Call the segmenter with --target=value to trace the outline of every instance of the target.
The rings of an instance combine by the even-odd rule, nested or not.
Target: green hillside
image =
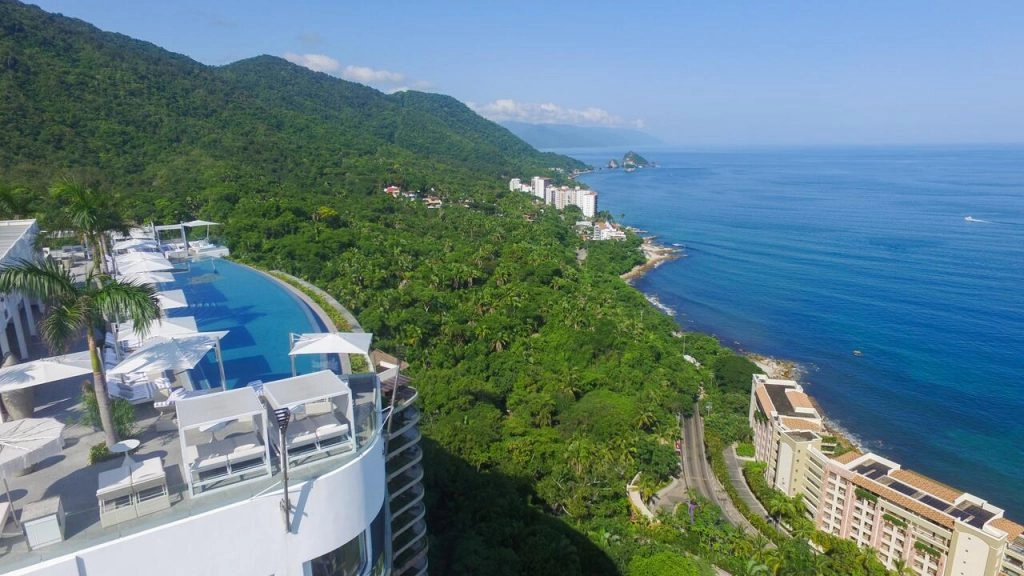
[[[509,174],[546,173],[550,167],[574,168],[581,165],[570,158],[539,153],[499,126],[481,118],[451,97],[419,93],[384,94],[367,87],[304,69],[277,57],[261,56],[222,67],[209,67],[125,36],[101,32],[90,25],[6,0],[0,2],[0,114],[4,129],[0,134],[0,180],[42,187],[56,177],[73,174],[136,197],[177,197],[183,200],[157,214],[137,214],[171,219],[195,208],[183,204],[186,195],[195,200],[232,188],[247,195],[281,188],[338,189],[367,194],[385,184],[453,191],[494,185]]]
[[[420,392],[431,573],[458,575],[613,575],[710,574],[710,566],[685,554],[707,557],[733,573],[764,573],[769,562],[779,574],[880,574],[840,567],[839,560],[858,552],[825,543],[828,570],[818,565],[805,539],[784,539],[755,518],[780,544],[775,550],[724,523],[714,503],[701,502],[695,514],[665,515],[657,526],[633,520],[624,487],[636,476],[645,496],[667,483],[678,468],[679,415],[691,410],[699,387],[713,409],[704,422],[712,457],[721,459],[721,446],[749,436],[743,384],[720,387],[710,369],[732,354],[710,337],[689,333],[684,346],[704,367],[685,361],[678,326],[618,276],[642,261],[635,234],[623,242],[587,242],[572,229],[581,212],[536,204],[529,195],[509,192],[506,177],[548,175],[557,181],[581,164],[567,157],[540,153],[450,97],[413,92],[389,95],[265,56],[213,68],[144,43],[8,0],[0,0],[0,211],[7,215],[37,215],[46,225],[58,208],[48,185],[67,176],[117,196],[127,216],[138,221],[217,220],[234,257],[253,265],[283,270],[316,283],[352,310],[380,348],[401,353]],[[381,193],[390,183],[440,196],[441,208]]]

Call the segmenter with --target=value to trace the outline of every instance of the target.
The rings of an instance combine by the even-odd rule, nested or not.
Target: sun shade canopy
[[[88,351],[84,351],[65,355],[41,359],[14,365],[0,369],[0,392],[4,392],[26,388],[92,373],[91,359]]]
[[[335,333],[312,333],[299,335],[298,339],[294,341],[289,356],[308,354],[357,354],[368,355],[372,337],[372,333]]]
[[[347,383],[330,371],[326,370],[293,377],[264,384],[263,388],[264,396],[274,408],[294,407],[306,403],[342,395],[349,395],[351,391]]]
[[[244,387],[216,393],[178,400],[175,404],[179,428],[183,430],[264,414],[264,409],[253,389],[248,387]]]

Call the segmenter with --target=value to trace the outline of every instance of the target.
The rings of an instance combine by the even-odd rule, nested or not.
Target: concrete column
[[[32,304],[31,299],[27,297],[23,297],[23,300],[29,332],[33,336],[37,336],[39,335],[36,321],[32,309]]]
[[[0,351],[4,357],[12,352],[11,345],[7,336],[6,323],[0,331]]]
[[[25,338],[24,329],[22,325],[20,310],[14,315],[13,321],[16,333],[16,337],[20,351],[18,355],[21,360],[23,361],[29,357],[29,349]]]

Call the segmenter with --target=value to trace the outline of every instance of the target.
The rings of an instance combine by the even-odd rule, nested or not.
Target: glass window
[[[303,571],[305,576],[356,576],[361,574],[367,562],[366,541],[366,536],[365,532],[352,540],[338,548],[306,563]]]

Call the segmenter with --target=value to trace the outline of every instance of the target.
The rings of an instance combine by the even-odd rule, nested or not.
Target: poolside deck
[[[8,479],[15,514],[20,514],[27,504],[59,495],[66,515],[64,541],[31,551],[24,536],[12,521],[8,522],[0,542],[0,572],[5,572],[144,530],[245,499],[275,488],[281,479],[276,453],[272,453],[272,476],[217,486],[195,497],[190,496],[180,445],[177,424],[171,415],[160,416],[151,405],[136,405],[138,433],[134,436],[142,443],[130,456],[137,461],[158,456],[163,459],[171,505],[168,509],[106,527],[101,526],[96,492],[100,473],[121,466],[121,456],[89,466],[88,459],[90,447],[104,442],[103,433],[77,423],[80,419],[81,377],[36,388],[36,417],[53,417],[65,423],[65,447],[62,454],[39,463],[33,470],[21,476]],[[355,459],[373,436],[378,425],[375,418],[377,378],[369,375],[342,376],[348,380],[353,393],[357,449],[338,454],[317,455],[288,470],[293,484],[324,474]]]

